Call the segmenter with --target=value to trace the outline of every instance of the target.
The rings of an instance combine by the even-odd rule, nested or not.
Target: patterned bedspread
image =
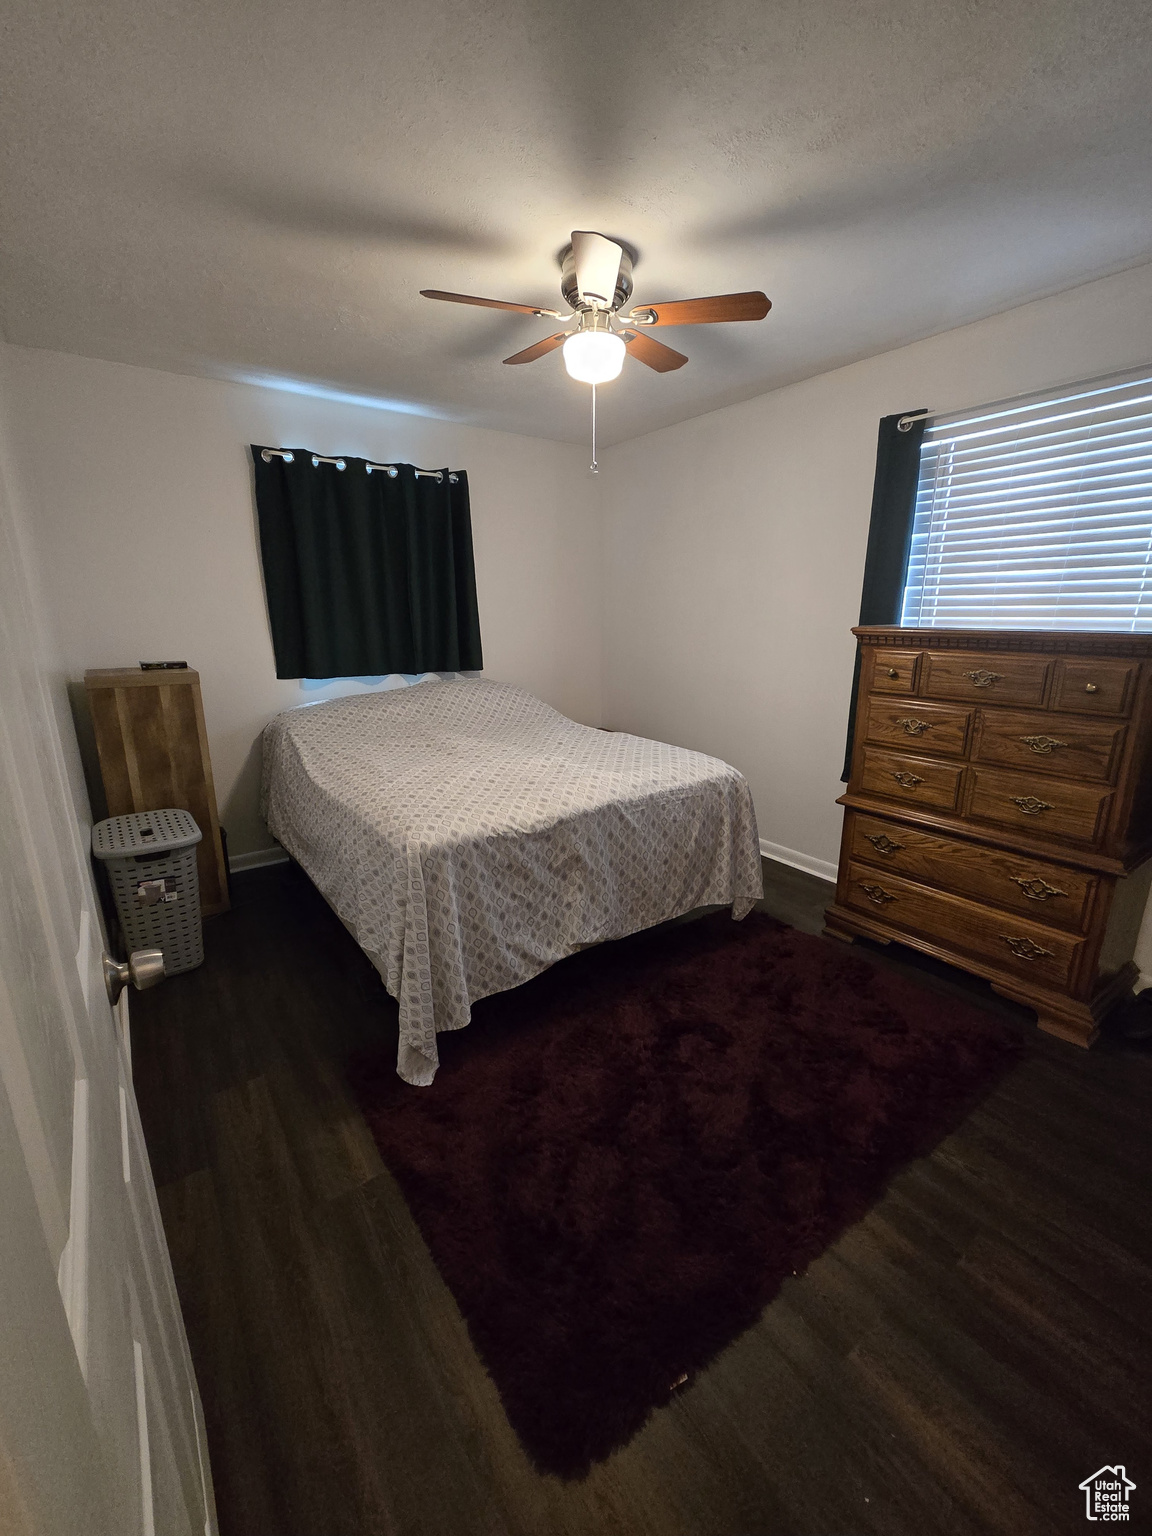
[[[272,720],[264,732],[264,809],[269,828],[315,883],[373,962],[400,1008],[398,1073],[413,1085],[431,1084],[438,1065],[436,1032],[466,1026],[472,1002],[523,982],[584,945],[633,933],[704,904],[731,904],[734,918],[744,917],[762,891],[758,836],[750,792],[742,774],[718,759],[658,742],[578,725],[522,689],[486,680],[458,680],[345,698],[288,711]]]

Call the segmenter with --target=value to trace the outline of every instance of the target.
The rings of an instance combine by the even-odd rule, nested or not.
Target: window
[[[265,591],[277,678],[309,681],[481,670],[483,665],[477,603],[467,475],[463,470],[424,470],[409,464],[384,464],[349,456],[332,457],[307,450],[252,446],[256,503]]]
[[[924,438],[901,623],[907,627],[1152,631],[1152,369],[1137,376],[1066,388],[1029,399],[929,420]]]

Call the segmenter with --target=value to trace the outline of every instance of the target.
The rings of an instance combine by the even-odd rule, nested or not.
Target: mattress
[[[270,831],[302,866],[367,954],[399,1006],[398,1073],[412,1085],[429,1085],[438,1069],[437,1033],[466,1026],[473,1001],[518,985],[581,947],[638,931],[706,904],[730,905],[734,919],[745,916],[762,892],[759,843],[751,795],[742,774],[719,759],[651,740],[579,725],[517,686],[462,678],[305,706],[277,716],[264,730],[263,808]]]

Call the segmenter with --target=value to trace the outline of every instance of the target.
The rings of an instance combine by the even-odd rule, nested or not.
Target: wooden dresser
[[[198,672],[192,669],[152,670],[124,668],[87,670],[85,682],[109,816],[174,807],[190,811],[202,833],[197,860],[202,912],[206,917],[229,909],[228,884]]]
[[[995,990],[1036,1010],[1039,1027],[1085,1047],[1096,1038],[1100,1019],[1137,977],[1132,958],[1152,871],[1152,635],[963,631],[862,627],[853,631],[862,646],[855,738],[848,789],[835,905],[828,909],[826,931],[836,937],[900,941],[990,979]]]

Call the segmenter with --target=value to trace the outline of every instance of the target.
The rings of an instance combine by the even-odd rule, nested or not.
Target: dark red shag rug
[[[756,1320],[785,1277],[804,1268],[873,1203],[897,1168],[933,1147],[1022,1052],[1021,1036],[998,1016],[927,991],[832,940],[811,937],[755,912],[738,925],[725,913],[584,951],[518,989],[477,1003],[469,1029],[439,1039],[442,1065],[432,1088],[415,1090],[395,1077],[394,1054],[355,1063],[352,1077],[368,1123],[457,1302],[522,1444],[540,1469],[575,1478],[627,1441],[670,1396],[676,1379],[699,1370]]]

